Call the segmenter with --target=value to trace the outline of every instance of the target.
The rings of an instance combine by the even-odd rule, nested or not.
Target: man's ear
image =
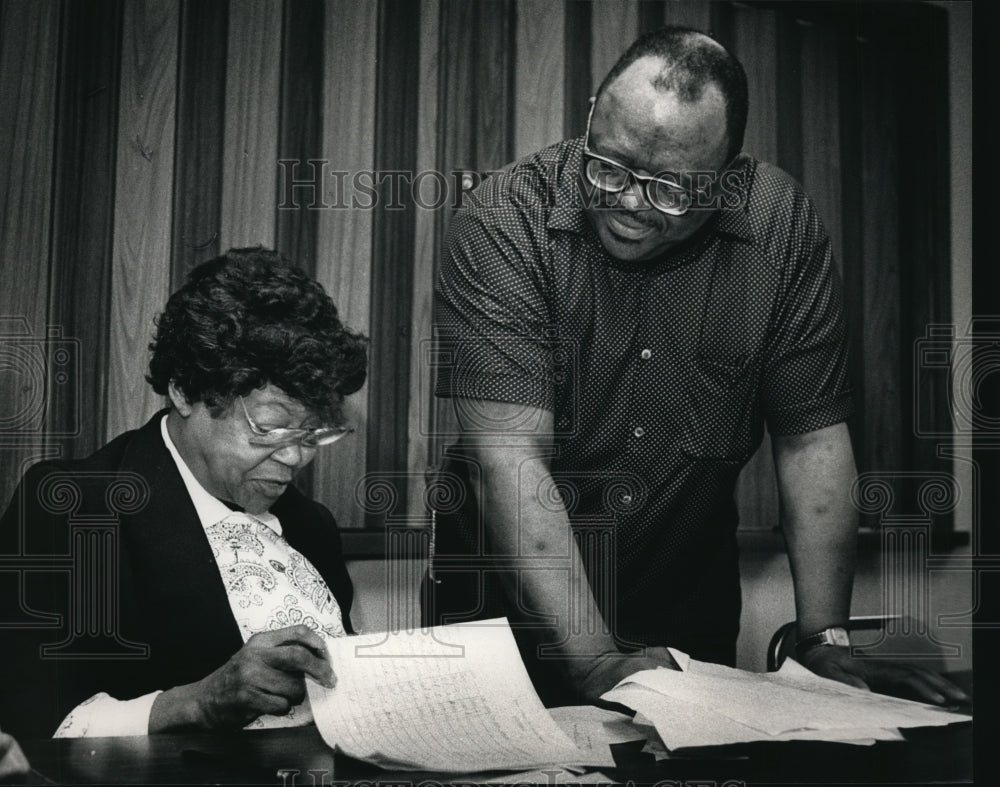
[[[174,408],[180,415],[186,418],[191,414],[193,408],[186,396],[177,386],[173,380],[168,385],[168,394]]]

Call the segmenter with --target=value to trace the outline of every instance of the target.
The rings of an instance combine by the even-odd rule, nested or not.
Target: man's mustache
[[[608,213],[626,215],[631,221],[653,229],[663,229],[660,217],[656,212],[651,210],[633,211],[616,207],[612,207]]]

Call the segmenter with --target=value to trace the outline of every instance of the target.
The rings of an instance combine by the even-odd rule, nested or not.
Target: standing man
[[[820,674],[859,686],[905,691],[938,703],[958,699],[957,690],[931,672],[853,659],[844,644],[855,559],[856,518],[848,494],[856,473],[845,419],[852,413],[841,297],[828,238],[810,198],[781,170],[741,153],[747,111],[747,81],[741,64],[711,37],[694,30],[667,27],[639,38],[612,69],[592,103],[586,134],[524,158],[505,174],[487,181],[452,224],[439,280],[436,322],[442,350],[454,363],[439,376],[437,394],[453,400],[462,434],[444,469],[465,486],[462,507],[438,515],[431,608],[435,622],[501,614],[509,617],[536,686],[547,703],[592,702],[627,674],[657,665],[672,666],[667,644],[704,660],[734,665],[740,606],[734,489],[739,472],[770,429],[795,593],[800,661]]]

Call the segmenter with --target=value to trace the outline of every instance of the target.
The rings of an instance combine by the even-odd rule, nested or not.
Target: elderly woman
[[[172,730],[296,725],[311,721],[303,678],[330,685],[334,679],[322,639],[350,633],[351,583],[344,564],[336,525],[329,510],[300,493],[291,482],[319,451],[350,431],[340,418],[343,398],[361,388],[366,374],[366,340],[342,326],[336,308],[321,286],[273,251],[237,248],[195,269],[158,319],[147,381],[171,403],[140,429],[122,434],[85,460],[41,462],[28,471],[0,525],[4,544],[22,531],[25,555],[59,555],[79,549],[80,522],[111,521],[114,533],[102,564],[75,560],[73,572],[23,572],[20,610],[2,602],[6,618],[26,610],[62,615],[62,630],[5,630],[5,655],[16,663],[18,681],[5,669],[2,716],[18,735],[121,735]],[[89,652],[39,651],[39,645],[79,640],[80,605],[102,605],[113,612],[105,637],[84,637]],[[81,588],[98,586],[109,590],[105,599],[81,597]],[[108,577],[81,576],[103,570]]]

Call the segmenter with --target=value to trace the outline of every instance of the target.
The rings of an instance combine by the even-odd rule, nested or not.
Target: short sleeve
[[[549,313],[544,292],[543,260],[548,251],[545,241],[536,237],[528,211],[494,200],[490,206],[458,212],[448,233],[435,298],[437,396],[502,401],[553,410],[554,386]]]
[[[841,280],[833,264],[831,242],[809,200],[803,196],[804,232],[792,246],[793,262],[789,267],[788,281],[783,300],[777,313],[765,364],[762,385],[762,400],[769,431],[775,435],[800,434],[817,430],[846,420],[854,411],[848,376],[847,343]]]

